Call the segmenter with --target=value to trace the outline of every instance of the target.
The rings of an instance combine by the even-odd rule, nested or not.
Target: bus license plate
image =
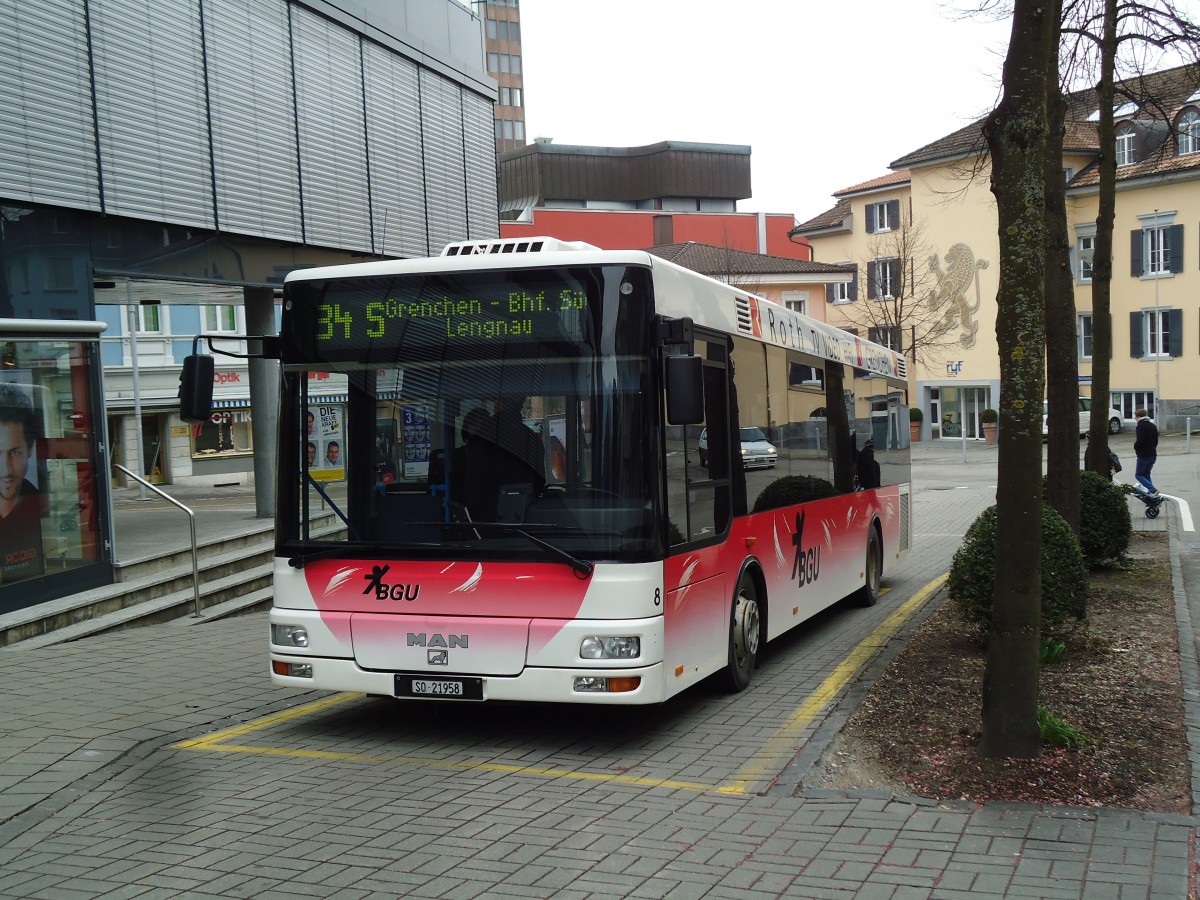
[[[395,692],[397,697],[409,697],[431,699],[458,700],[483,700],[482,678],[455,678],[408,674],[396,674],[395,679]]]

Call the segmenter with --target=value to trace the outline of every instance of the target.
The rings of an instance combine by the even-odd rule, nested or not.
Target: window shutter
[[[859,277],[857,267],[852,275],[852,279],[849,286],[849,293],[848,295],[850,300],[858,300],[858,285]]]
[[[898,258],[887,261],[890,273],[890,283],[893,296],[899,297],[903,295],[902,276],[902,269],[901,262]]]
[[[1143,230],[1139,229],[1131,232],[1131,274],[1136,277],[1141,277],[1144,273],[1143,258],[1143,244],[1144,236]]]
[[[826,303],[833,303],[835,298],[835,285],[831,283],[825,285],[825,295]]]
[[[898,325],[890,326],[891,337],[892,339],[890,345],[893,350],[898,353],[903,353],[903,335],[902,328]]]
[[[1183,334],[1181,309],[1173,309],[1168,311],[1168,352],[1171,357],[1182,357],[1182,346]]]
[[[900,228],[899,211],[899,200],[893,200],[887,202],[888,221],[891,228],[896,229]]]
[[[874,204],[868,204],[865,209],[866,231],[868,233],[874,233],[876,229],[876,209]]]
[[[1136,358],[1142,358],[1144,355],[1143,350],[1144,346],[1143,331],[1143,314],[1140,312],[1130,312],[1130,349],[1131,357]]]
[[[1183,273],[1184,250],[1183,233],[1183,224],[1170,226],[1168,230],[1167,248],[1168,252],[1168,269],[1173,273]]]
[[[874,343],[882,343],[881,338],[881,328],[873,326],[868,328],[868,340]]]
[[[878,295],[878,262],[874,261],[870,261],[867,265],[867,280],[868,278],[867,295],[868,299],[875,299]]]

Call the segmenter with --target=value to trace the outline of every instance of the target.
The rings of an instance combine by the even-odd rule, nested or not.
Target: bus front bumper
[[[663,687],[663,663],[656,663],[649,666],[605,669],[528,667],[515,676],[463,675],[448,673],[432,678],[423,673],[428,681],[482,680],[482,700],[494,700],[621,705],[644,705],[662,702],[665,698]],[[373,695],[397,697],[397,672],[364,669],[351,659],[290,655],[270,652],[273,685],[308,690],[362,692]],[[442,695],[427,698],[435,702],[473,702]],[[308,674],[301,676],[280,673],[297,667]],[[400,699],[424,702],[424,697],[401,696]],[[592,689],[576,689],[581,683]],[[619,690],[599,689],[616,686]]]

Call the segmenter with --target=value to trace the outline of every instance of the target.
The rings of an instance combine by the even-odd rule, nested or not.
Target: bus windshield
[[[283,363],[278,536],[281,552],[301,564],[308,554],[437,559],[537,559],[571,563],[652,560],[664,547],[652,436],[657,409],[649,385],[650,284],[643,269],[608,267],[394,275],[288,282],[281,333]]]

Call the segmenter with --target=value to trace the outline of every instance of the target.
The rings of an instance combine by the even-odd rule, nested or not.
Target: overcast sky
[[[801,222],[833,206],[832,192],[886,173],[889,162],[984,115],[997,100],[1009,23],[964,18],[939,0],[687,0],[521,0],[522,48],[528,140],[544,135],[563,145],[636,146],[667,140],[750,145],[753,198],[739,203],[739,210],[794,214]]]

